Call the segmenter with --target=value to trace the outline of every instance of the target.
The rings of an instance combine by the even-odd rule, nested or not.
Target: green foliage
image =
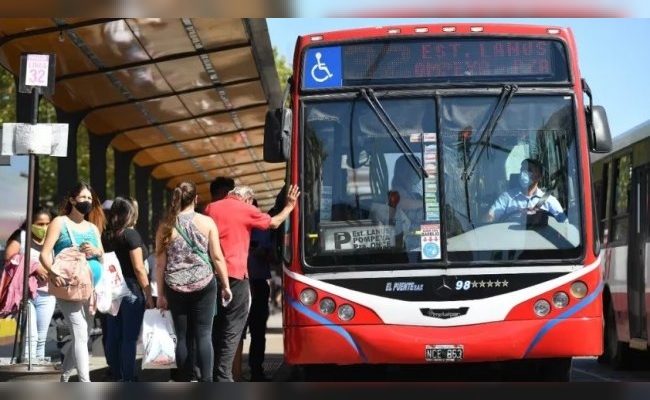
[[[280,54],[278,48],[273,46],[273,50],[275,62],[281,89],[281,92],[284,93],[288,79],[292,76],[293,72],[292,67],[287,61],[285,57]]]
[[[57,206],[60,200],[56,198],[56,191],[58,175],[58,157],[38,156],[39,192],[39,202]],[[16,89],[14,81],[14,77],[10,71],[0,67],[0,122],[16,122]],[[76,156],[77,160],[79,179],[90,181],[90,167],[89,134],[87,129],[82,123],[77,132],[77,154],[67,156]],[[39,102],[38,123],[53,123],[57,122],[55,107],[45,98]],[[112,193],[114,171],[113,152],[109,151],[107,155],[107,185]]]

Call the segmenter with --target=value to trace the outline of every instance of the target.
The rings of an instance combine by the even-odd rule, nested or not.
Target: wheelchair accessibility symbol
[[[311,75],[314,80],[319,83],[324,82],[328,79],[334,77],[330,72],[325,63],[321,62],[322,53],[318,52],[315,54],[316,62],[311,71]]]
[[[313,88],[321,88],[340,87],[342,83],[341,72],[341,47],[337,46],[335,47],[324,47],[309,49],[305,55],[305,60],[304,87],[308,89]]]

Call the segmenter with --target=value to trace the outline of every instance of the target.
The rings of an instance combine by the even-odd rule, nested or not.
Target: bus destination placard
[[[539,81],[552,82],[568,82],[568,65],[563,44],[558,40],[494,38],[430,38],[426,39],[383,40],[378,42],[349,44],[337,46],[311,48],[305,51],[303,89],[316,89],[363,85],[432,82],[458,82],[477,81],[500,82],[506,79],[511,82]]]

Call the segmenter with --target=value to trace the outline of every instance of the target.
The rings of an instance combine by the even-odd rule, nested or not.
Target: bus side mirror
[[[612,141],[607,116],[604,107],[600,106],[593,106],[592,110],[587,112],[587,123],[589,139],[590,151],[596,153],[607,153],[611,151],[612,147]]]
[[[289,158],[291,140],[292,118],[292,113],[290,109],[282,108],[279,108],[267,111],[265,121],[264,135],[263,156],[265,162],[273,163],[284,162]]]

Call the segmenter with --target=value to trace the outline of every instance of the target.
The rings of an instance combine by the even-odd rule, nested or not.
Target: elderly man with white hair
[[[251,232],[253,228],[264,230],[277,228],[285,221],[295,207],[300,191],[297,186],[291,185],[288,190],[285,206],[281,211],[272,217],[268,214],[261,211],[253,205],[254,191],[248,186],[237,186],[223,199],[208,204],[204,213],[214,219],[217,226],[221,246],[226,262],[232,297],[230,304],[217,303],[217,314],[214,321],[212,334],[215,356],[214,381],[233,382],[232,367],[238,345],[247,321],[250,304],[250,290],[247,265]]]

